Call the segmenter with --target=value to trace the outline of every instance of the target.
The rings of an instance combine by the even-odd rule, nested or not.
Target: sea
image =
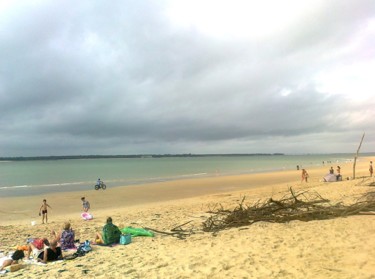
[[[307,169],[324,165],[333,166],[353,162],[355,154],[329,154],[313,155],[261,155],[205,156],[169,157],[113,158],[84,159],[39,160],[9,161],[0,161],[0,197],[40,195],[50,193],[92,190],[98,178],[105,182],[108,188],[113,187],[144,184],[148,183],[193,178],[245,174],[290,170],[296,170],[297,166]]]

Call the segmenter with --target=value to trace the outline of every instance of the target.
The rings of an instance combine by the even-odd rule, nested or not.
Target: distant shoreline
[[[283,156],[287,155],[292,156],[320,155],[342,155],[346,154],[355,156],[353,152],[349,152],[347,153],[331,153],[313,154],[309,153],[305,154],[296,154],[274,153],[235,153],[213,154],[190,154],[192,153],[184,154],[146,154],[124,155],[77,155],[45,156],[20,156],[0,157],[0,162],[9,161],[28,161],[51,160],[93,159],[117,159],[115,158],[124,159],[131,159],[154,158],[165,158],[202,157],[236,157],[259,156]],[[360,158],[361,157],[375,156],[375,152],[365,152],[360,154]]]
[[[282,156],[286,154],[280,153],[261,153],[243,154],[239,154],[235,153],[233,154],[147,154],[125,155],[78,155],[56,156],[35,156],[25,157],[21,156],[11,157],[0,157],[0,161],[15,161],[50,160],[55,160],[76,159],[97,159],[130,158],[153,158],[176,157],[203,157],[224,156],[222,157],[229,156]]]

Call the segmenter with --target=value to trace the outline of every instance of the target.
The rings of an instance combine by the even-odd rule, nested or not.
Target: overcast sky
[[[302,0],[222,1],[218,0],[132,1],[32,1],[0,0],[0,156],[78,155],[85,154],[240,153],[312,153],[355,152],[364,131],[366,133],[361,152],[375,151],[375,5],[373,0]]]

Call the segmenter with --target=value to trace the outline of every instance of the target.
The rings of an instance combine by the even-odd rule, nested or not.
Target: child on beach
[[[47,204],[46,199],[44,199],[39,211],[39,216],[43,215],[42,216],[42,222],[44,225],[44,219],[46,220],[46,224],[48,222],[47,209],[48,206],[49,208],[53,209]]]
[[[84,212],[88,212],[89,208],[90,210],[90,205],[89,201],[85,200],[85,197],[83,197],[81,198],[83,209]]]

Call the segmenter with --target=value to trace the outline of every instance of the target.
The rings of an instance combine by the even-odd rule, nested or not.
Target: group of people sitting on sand
[[[12,265],[17,264],[19,260],[25,257],[29,260],[31,255],[37,262],[45,263],[63,259],[62,251],[77,248],[75,245],[75,234],[69,222],[65,222],[62,232],[57,233],[52,230],[52,240],[50,241],[46,238],[38,238],[28,239],[28,244],[24,250],[16,250],[13,255],[5,260],[0,268],[1,271],[6,267]],[[115,243],[119,243],[121,234],[120,229],[112,223],[112,218],[108,217],[105,225],[104,225],[101,233],[96,233],[95,238],[95,244],[104,245],[110,245]]]

